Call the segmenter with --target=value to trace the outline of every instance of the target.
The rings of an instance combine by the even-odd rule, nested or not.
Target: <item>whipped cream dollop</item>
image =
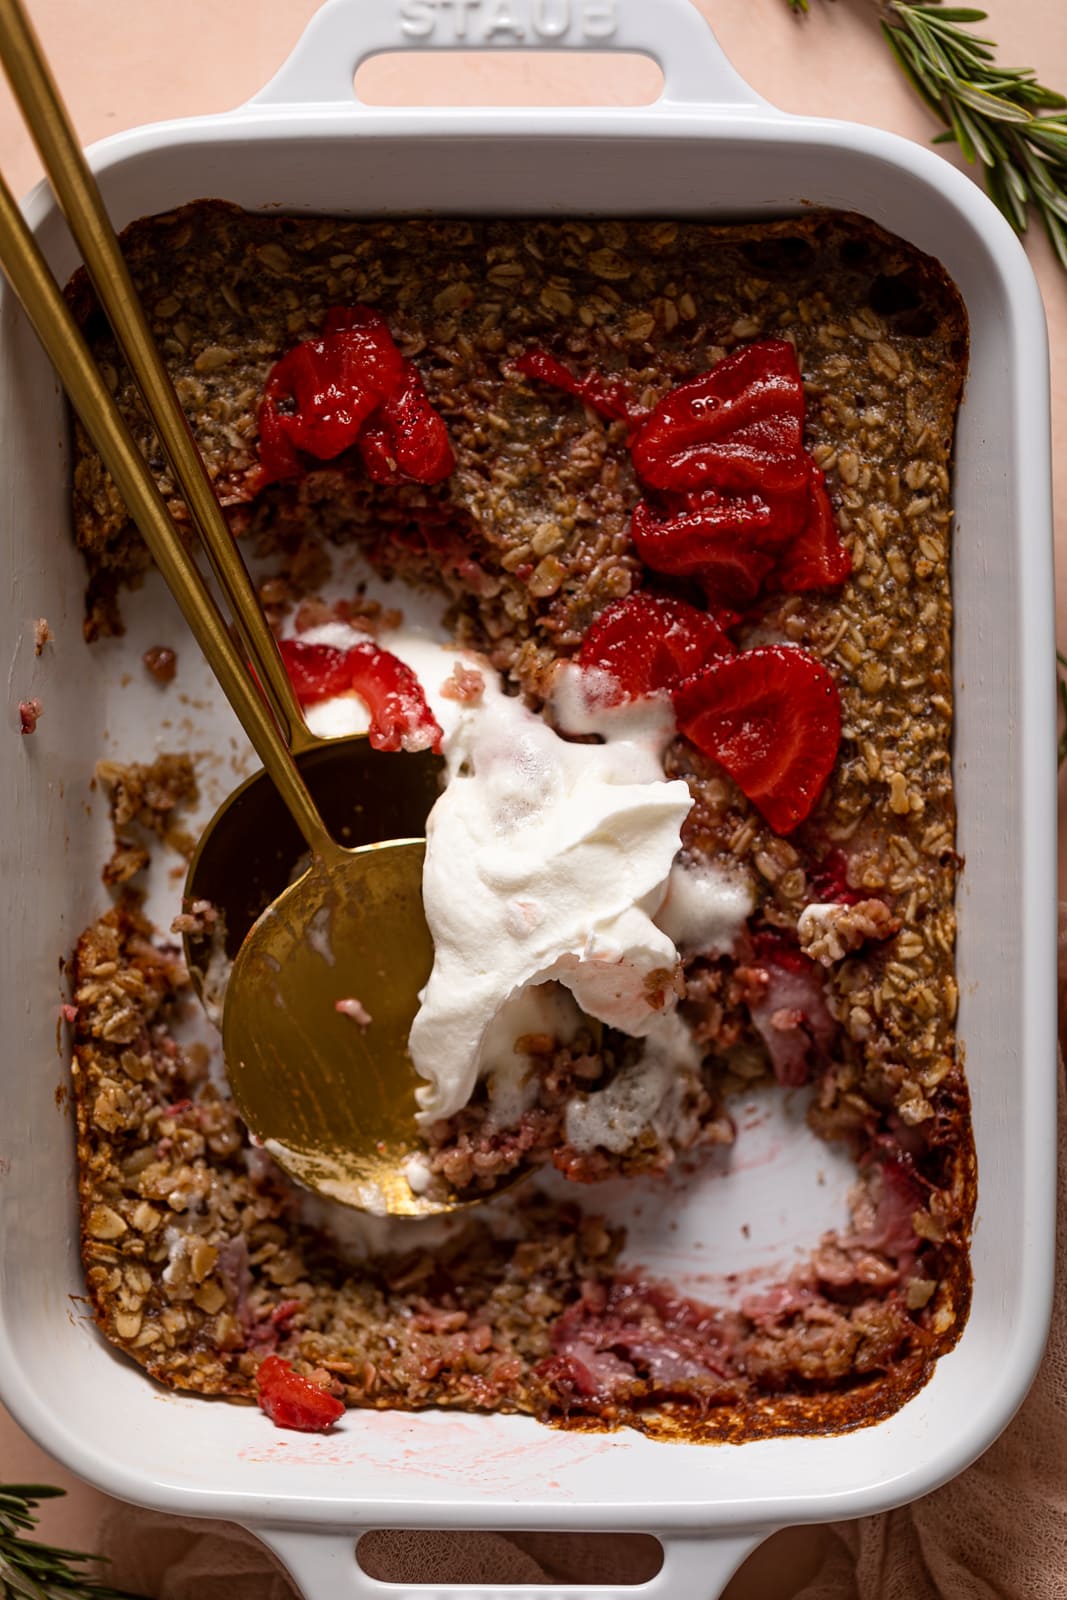
[[[680,859],[671,868],[666,898],[655,920],[684,956],[699,955],[722,956],[731,953],[755,906],[755,893],[750,877],[740,868],[729,868],[713,861],[697,862]]]
[[[487,1123],[490,1128],[513,1128],[538,1098],[537,1065],[544,1061],[543,1042],[551,1040],[554,1046],[570,1045],[584,1023],[582,1014],[571,992],[554,982],[530,985],[509,997],[499,1008],[483,1037],[477,1075],[486,1081],[488,1110]]]
[[[651,702],[612,708],[582,694],[577,669],[565,669],[554,709],[565,730],[578,734],[596,733],[603,743],[572,742],[501,687],[498,676],[484,668],[485,691],[478,701],[452,705],[444,743],[449,783],[429,816],[423,895],[436,958],[408,1039],[412,1058],[426,1086],[417,1091],[422,1125],[450,1116],[466,1104],[482,1071],[490,1029],[507,1003],[528,988],[554,981],[568,990],[583,1012],[632,1036],[643,1037],[676,1005],[677,949],[656,922],[691,801],[687,784],[664,779],[661,754],[674,728],[669,703]]]

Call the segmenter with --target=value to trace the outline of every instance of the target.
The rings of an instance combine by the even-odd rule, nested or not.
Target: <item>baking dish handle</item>
[[[346,1533],[323,1529],[268,1528],[257,1526],[252,1529],[284,1565],[306,1600],[547,1600],[657,1600],[717,1600],[730,1578],[755,1547],[769,1536],[768,1532],[686,1536],[657,1534],[665,1555],[661,1570],[649,1582],[631,1586],[568,1585],[558,1586],[385,1583],[364,1573],[354,1555],[360,1532]]]
[[[664,75],[664,89],[658,103],[773,111],[733,69],[693,0],[504,0],[328,0],[312,17],[293,51],[276,75],[243,109],[276,106],[358,105],[353,84],[356,68],[372,54],[410,50],[552,50],[621,51],[646,55],[656,60]]]

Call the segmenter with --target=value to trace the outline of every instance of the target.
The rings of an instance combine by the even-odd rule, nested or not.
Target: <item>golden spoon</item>
[[[224,1051],[237,1104],[253,1134],[295,1178],[352,1206],[409,1215],[451,1210],[464,1200],[414,1194],[402,1169],[415,1144],[415,1075],[406,1037],[433,956],[419,893],[424,844],[417,836],[345,849],[328,832],[292,756],[303,722],[289,680],[154,343],[102,201],[20,0],[0,0],[0,59],[200,536],[271,709],[264,703],[210,591],[171,517],[12,196],[0,178],[0,264],[69,394],[194,635],[309,850],[312,864],[263,914],[241,948],[226,994],[223,1021]],[[345,762],[349,782],[375,784],[351,753],[364,745],[346,740],[322,749],[321,760]],[[430,792],[419,757],[405,756],[392,781],[412,782],[418,810]],[[371,1016],[365,1027],[335,1007],[355,999]],[[236,875],[244,868],[244,847],[233,850]]]

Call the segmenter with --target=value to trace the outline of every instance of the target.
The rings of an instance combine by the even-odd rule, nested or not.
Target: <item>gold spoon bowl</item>
[[[233,962],[249,930],[269,905],[288,888],[308,854],[304,838],[266,771],[260,769],[228,796],[204,828],[188,869],[184,894],[186,907],[207,901],[221,917],[223,955]],[[305,748],[294,753],[294,762],[330,836],[349,851],[391,840],[423,840],[428,815],[442,787],[443,760],[429,751],[413,753],[374,751],[363,733],[329,740],[305,739]],[[193,982],[201,996],[218,963],[219,943],[210,933],[189,931],[183,935],[185,958]]]
[[[404,1171],[414,1152],[417,1077],[406,1040],[434,955],[420,900],[426,818],[440,790],[443,762],[431,753],[376,753],[364,735],[326,741],[310,740],[294,761],[337,850],[328,864],[320,856],[309,862],[305,841],[267,773],[260,770],[228,797],[207,826],[191,861],[185,890],[186,905],[209,902],[218,917],[212,933],[189,931],[182,936],[190,975],[205,1001],[214,1008],[220,955],[234,963],[225,984],[223,1039],[228,1078],[238,1108],[259,1142],[293,1179],[335,1201],[379,1214],[426,1215],[461,1204],[438,1180],[433,1197],[412,1187]]]

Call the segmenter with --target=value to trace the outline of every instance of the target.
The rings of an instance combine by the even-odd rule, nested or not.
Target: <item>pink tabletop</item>
[[[309,0],[107,0],[29,0],[30,9],[85,144],[140,123],[234,107],[250,97],[281,64],[318,2]],[[804,22],[791,16],[786,0],[697,0],[734,64],[762,95],[785,110],[864,121],[926,142],[936,129],[893,66],[878,34],[877,9],[872,0],[811,0],[813,14]],[[659,78],[648,62],[602,60],[591,69],[587,59],[473,57],[378,59],[359,78],[363,97],[389,103],[620,103],[652,98]],[[986,31],[1001,44],[1003,63],[1037,66],[1045,82],[1067,92],[1067,9],[1061,0],[983,0],[991,16]],[[66,1485],[71,1496],[48,1509],[42,1526],[45,1536],[89,1549],[106,1499],[83,1486],[47,1457],[0,1410],[0,1481],[40,1481]],[[1034,232],[1027,244],[1044,296],[1051,333],[1058,502],[1057,545],[1067,544],[1067,276],[1055,263],[1043,232]],[[727,1591],[730,1600],[784,1598],[803,1580],[819,1545],[816,1533],[780,1535],[753,1558]],[[4,88],[0,98],[0,168],[18,194],[38,179],[41,169]],[[1057,585],[1060,638],[1067,637],[1067,563]]]

